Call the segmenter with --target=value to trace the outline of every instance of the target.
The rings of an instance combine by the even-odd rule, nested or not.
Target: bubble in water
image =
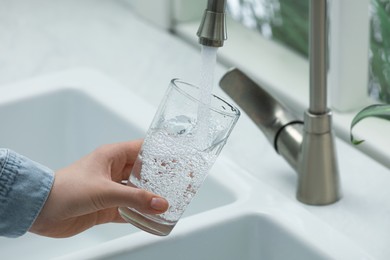
[[[207,140],[208,129],[210,124],[211,119],[209,110],[211,106],[211,101],[213,85],[214,71],[216,64],[217,47],[202,46],[201,53],[201,66],[200,81],[199,85],[200,89],[199,97],[200,101],[198,111],[198,134],[197,132],[199,145],[203,145],[205,147]]]
[[[162,196],[168,200],[170,206],[166,213],[155,216],[148,216],[156,221],[169,222],[174,222],[179,219],[203,182],[216,157],[214,154],[201,151],[188,142],[188,136],[178,135],[174,136],[165,131],[159,130],[149,132],[144,143],[139,157],[137,160],[142,165],[140,174],[132,172],[130,178],[130,182],[137,187],[147,190]]]
[[[194,121],[190,118],[184,115],[180,115],[168,120],[164,123],[163,127],[169,135],[186,135],[191,134],[193,133],[194,125]]]

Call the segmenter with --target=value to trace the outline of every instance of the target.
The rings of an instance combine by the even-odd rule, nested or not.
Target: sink
[[[21,99],[6,103],[0,104],[0,116],[3,120],[1,130],[0,142],[2,146],[10,148],[50,167],[56,169],[63,167],[73,162],[102,144],[142,138],[145,131],[131,121],[131,110],[127,121],[119,116],[81,90],[64,87],[51,92]]]
[[[149,235],[145,233],[138,233],[116,239],[91,248],[72,253],[58,258],[58,260],[88,259],[115,260],[129,259],[136,260],[150,259],[173,260],[196,260],[200,259],[209,260],[234,260],[241,259],[250,260],[309,259],[313,260],[334,259],[370,259],[361,250],[344,239],[327,227],[317,229],[318,223],[314,221],[300,222],[300,226],[295,224],[295,209],[289,212],[276,211],[265,206],[265,210],[260,211],[249,208],[242,204],[239,210],[234,206],[238,205],[231,205],[183,219],[181,225],[166,237],[158,237]],[[306,228],[314,228],[308,233],[300,229],[307,224]],[[333,245],[328,244],[328,240],[338,241]],[[267,204],[267,199],[259,202]]]
[[[73,162],[102,144],[142,138],[154,114],[155,108],[130,91],[111,81],[98,73],[82,70],[52,76],[0,88],[2,94],[0,98],[0,118],[2,118],[2,126],[0,130],[0,142],[2,146],[12,149],[56,170]],[[99,244],[119,237],[138,232],[138,229],[129,224],[108,224],[94,227],[83,233],[70,238],[62,239],[54,239],[43,237],[28,233],[17,239],[0,238],[0,250],[2,258],[7,259],[47,259]],[[186,217],[227,205],[233,203],[238,199],[233,186],[229,187],[220,183],[220,179],[224,178],[226,170],[222,164],[217,162],[201,189],[185,213]],[[139,113],[141,107],[143,112]],[[93,79],[91,83],[87,81]]]
[[[127,244],[124,237],[124,239],[112,241],[104,247],[113,247],[116,249],[103,252],[99,251],[99,255],[95,254],[87,256],[87,254],[75,255],[70,256],[69,259],[88,259],[86,258],[101,259],[120,260],[124,259],[141,260],[147,259],[192,260],[204,259],[205,260],[213,260],[218,259],[229,260],[246,259],[244,260],[277,259],[330,259],[330,256],[309,246],[270,218],[268,215],[244,215],[246,216],[235,217],[216,223],[212,223],[197,229],[186,235],[178,235],[171,238],[163,239],[158,239],[147,246],[141,243],[137,245],[135,237],[133,240],[127,239]],[[119,250],[117,244],[123,244]]]
[[[356,230],[356,223],[363,223],[360,227],[364,231],[363,216],[359,222],[343,220],[349,213],[345,209],[349,204],[353,190],[344,188],[348,196],[340,202],[328,207],[312,207],[301,204],[294,199],[294,179],[280,179],[282,173],[291,171],[280,163],[280,158],[270,153],[256,154],[245,141],[242,132],[229,140],[236,154],[240,153],[257,164],[260,171],[252,172],[249,164],[238,163],[237,157],[231,157],[232,153],[226,153],[227,146],[217,160],[205,182],[183,216],[168,237],[158,237],[141,231],[129,224],[107,224],[94,227],[83,233],[67,239],[52,239],[28,233],[17,239],[0,238],[1,258],[8,259],[150,259],[154,257],[160,259],[308,259],[375,259],[367,249],[349,233],[344,231],[343,226]],[[155,107],[128,89],[99,73],[84,69],[69,71],[0,87],[0,116],[2,123],[0,130],[0,142],[2,146],[10,148],[56,170],[73,162],[102,144],[142,138],[154,115]],[[364,205],[353,203],[359,210],[357,216],[365,211]],[[388,256],[381,246],[376,253]],[[269,178],[281,186],[270,185]],[[259,142],[250,139],[250,143],[258,146]],[[371,247],[375,246],[377,240],[373,240]],[[263,174],[264,179],[257,176]],[[386,214],[378,214],[384,218]]]

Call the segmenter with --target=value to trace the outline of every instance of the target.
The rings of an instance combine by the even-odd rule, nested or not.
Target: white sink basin
[[[5,103],[0,104],[0,116],[3,120],[1,130],[0,142],[3,147],[8,147],[55,169],[68,165],[94,149],[101,144],[128,140],[142,138],[145,131],[131,121],[132,111],[128,111],[128,119],[121,118],[103,104],[91,97],[82,90],[64,87],[45,93]]]
[[[235,217],[200,227],[185,235],[177,235],[171,238],[155,240],[147,245],[141,243],[137,243],[137,237],[133,237],[133,242],[127,238],[127,247],[125,244],[125,238],[112,241],[103,246],[108,248],[103,254],[99,249],[99,254],[92,254],[88,253],[69,256],[69,259],[88,259],[86,258],[118,260],[127,259],[138,260],[153,259],[180,260],[184,259],[189,260],[223,260],[232,260],[243,259],[247,260],[272,259],[331,259],[331,256],[323,252],[317,250],[291,233],[279,224],[266,215],[243,215],[245,216]],[[118,244],[123,245],[118,249]]]
[[[243,259],[247,260],[294,259],[308,259],[312,260],[333,259],[370,259],[364,252],[339,233],[311,216],[308,212],[304,211],[294,203],[290,203],[279,194],[260,183],[255,183],[261,191],[245,190],[251,194],[243,193],[241,198],[234,203],[183,219],[168,237],[158,237],[141,232],[122,237],[105,243],[60,257],[57,260],[90,259],[119,260],[124,259],[141,260],[145,259],[178,260],[184,259],[189,260],[201,259],[208,260],[230,260]],[[255,181],[247,176],[243,176],[244,181]],[[240,174],[245,174],[232,166],[233,170]],[[244,190],[248,188],[243,185],[239,189]],[[275,205],[281,201],[283,201],[283,205]]]
[[[131,92],[97,74],[81,71],[51,78],[46,78],[39,80],[1,88],[0,109],[0,117],[2,121],[0,131],[0,146],[12,149],[54,169],[63,167],[73,162],[102,144],[142,138],[154,114],[154,108]],[[74,237],[65,239],[53,239],[29,234],[17,239],[0,238],[0,246],[1,258],[8,259],[45,259],[75,251],[139,231],[130,224],[109,224],[95,227]],[[218,180],[224,175],[212,173],[189,207],[184,216],[192,215],[232,203],[238,198],[232,187],[223,186]],[[78,86],[73,83],[64,85],[55,83],[58,77],[76,82],[83,82],[85,77],[94,79],[93,85],[84,83]],[[223,171],[217,163],[211,172]]]

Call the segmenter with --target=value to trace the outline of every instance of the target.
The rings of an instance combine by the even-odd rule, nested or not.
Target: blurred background
[[[308,57],[308,24],[309,0],[301,0],[297,1],[291,0],[228,0],[228,10],[232,17],[246,26],[254,29],[266,37],[284,44],[304,57]],[[390,0],[370,0],[369,12],[370,16],[370,28],[369,69],[368,67],[369,75],[368,90],[371,96],[384,102],[390,103]]]
[[[157,1],[145,0],[123,0],[107,1],[89,0],[79,1],[71,0],[67,1],[61,0],[52,1],[46,0],[0,0],[0,85],[9,82],[43,73],[79,66],[97,68],[125,82],[130,73],[125,72],[133,64],[125,64],[136,58],[138,63],[148,63],[138,57],[137,51],[133,52],[134,41],[150,48],[146,51],[157,52],[163,50],[165,46],[153,46],[151,39],[169,37],[166,32],[180,35],[180,26],[192,22],[197,25],[207,0],[161,0]],[[308,16],[309,0],[228,0],[228,16],[248,28],[256,32],[265,39],[279,43],[294,53],[306,59],[308,55]],[[369,49],[367,55],[368,65],[366,69],[368,74],[367,91],[371,97],[382,102],[390,103],[390,0],[357,0],[370,2],[367,11],[369,15]],[[142,30],[145,34],[134,35],[133,28],[142,27],[145,22],[152,28]],[[156,60],[149,64],[153,70],[153,64],[160,62]],[[191,31],[195,38],[196,27],[190,27],[195,31]],[[358,23],[355,30],[360,30]],[[178,60],[184,57],[173,57]]]

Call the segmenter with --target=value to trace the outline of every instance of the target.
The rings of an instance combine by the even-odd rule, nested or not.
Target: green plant
[[[370,48],[369,79],[369,93],[375,98],[386,103],[390,103],[390,0],[371,0],[371,25]]]
[[[385,103],[390,103],[390,0],[371,0],[371,19],[370,23],[371,27],[370,44],[369,83],[369,93],[375,98]],[[352,143],[356,145],[361,144],[365,140],[356,140],[353,135],[352,131],[355,125],[362,120],[368,117],[373,117],[390,120],[390,105],[382,104],[375,104],[362,109],[354,118],[351,123],[350,130],[350,139]]]
[[[390,105],[384,104],[376,104],[367,107],[361,110],[353,119],[351,123],[350,130],[350,138],[351,142],[355,145],[358,145],[365,141],[363,140],[356,140],[353,135],[352,131],[355,125],[362,120],[369,117],[375,117],[383,119],[390,120]]]

